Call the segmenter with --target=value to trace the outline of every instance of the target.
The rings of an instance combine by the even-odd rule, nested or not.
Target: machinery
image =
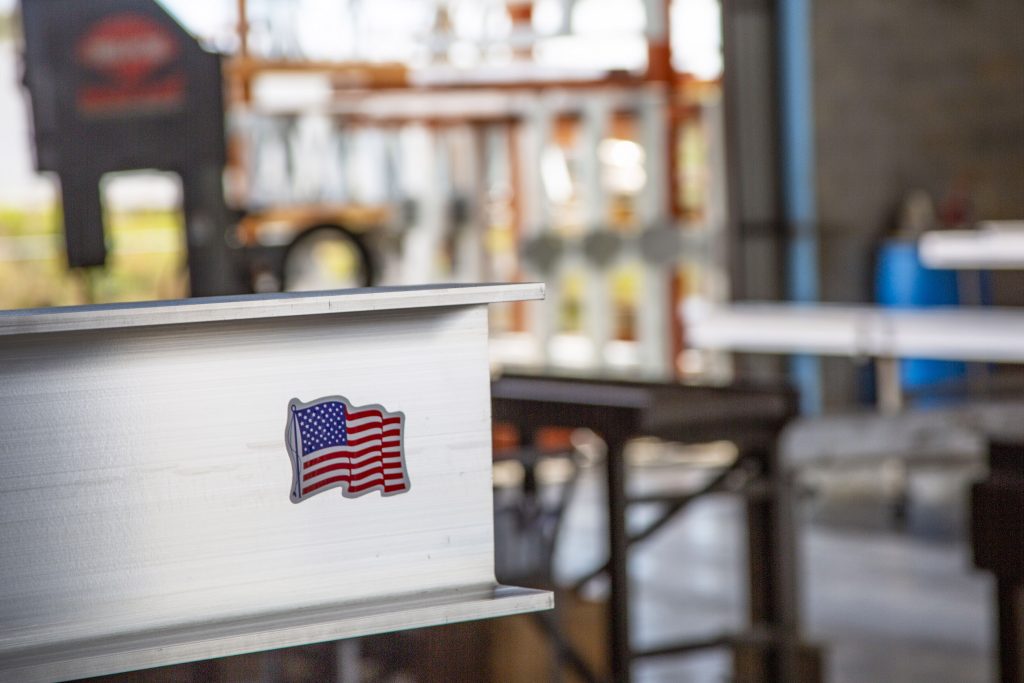
[[[494,319],[510,363],[581,367],[641,367],[652,376],[705,372],[722,364],[708,354],[683,356],[677,312],[682,300],[722,298],[725,211],[724,172],[724,130],[718,82],[701,82],[673,71],[664,1],[647,0],[650,21],[633,37],[647,43],[647,64],[620,68],[553,67],[539,58],[541,44],[574,37],[571,25],[546,34],[534,30],[524,2],[493,3],[512,24],[502,38],[478,37],[477,52],[504,44],[516,59],[464,69],[447,62],[445,44],[467,40],[440,9],[423,47],[429,63],[380,61],[399,57],[354,50],[341,56],[303,49],[293,27],[239,0],[227,58],[208,51],[155,0],[23,0],[25,82],[32,99],[39,169],[57,172],[63,188],[69,266],[95,266],[104,263],[104,217],[98,185],[104,173],[159,168],[181,176],[192,294],[334,288],[378,284],[543,280],[550,286],[544,305],[495,307]],[[315,81],[320,97],[291,97],[300,88],[272,90],[283,82]],[[346,23],[360,27],[355,10]]]
[[[313,253],[325,251],[324,244],[342,244],[350,256],[337,259],[355,287],[374,282],[372,248],[363,234],[382,222],[383,210],[354,210],[349,207],[294,207],[286,212],[271,210],[252,215],[227,206],[222,182],[228,158],[221,56],[206,50],[154,0],[22,0],[21,7],[24,36],[24,82],[31,99],[37,169],[54,172],[60,179],[68,266],[75,267],[104,266],[107,254],[100,182],[105,173],[149,169],[175,172],[181,179],[191,295],[199,296],[303,286]],[[274,240],[262,240],[268,223],[276,228]]]

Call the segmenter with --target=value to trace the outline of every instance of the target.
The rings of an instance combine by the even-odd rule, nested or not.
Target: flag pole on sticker
[[[343,396],[329,396],[305,403],[297,399],[290,400],[285,438],[286,446],[293,465],[293,479],[290,496],[294,504],[333,488],[340,488],[344,497],[353,498],[378,490],[383,497],[408,492],[410,485],[404,454],[404,413],[389,411],[379,404],[354,406]]]

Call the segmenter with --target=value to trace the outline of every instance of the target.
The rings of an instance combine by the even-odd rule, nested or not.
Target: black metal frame
[[[551,377],[503,376],[492,385],[493,419],[513,424],[527,443],[541,429],[554,426],[588,428],[601,435],[607,445],[606,471],[609,517],[609,561],[588,578],[607,570],[610,582],[609,615],[609,661],[612,681],[627,683],[631,678],[631,663],[640,658],[678,654],[725,646],[755,652],[760,680],[792,682],[798,679],[796,653],[799,644],[794,542],[787,480],[776,446],[780,432],[797,413],[796,394],[786,387],[706,386]],[[744,469],[748,534],[749,631],[736,635],[715,635],[703,640],[669,644],[645,650],[633,650],[630,641],[629,587],[627,563],[629,547],[652,535],[699,494],[726,490],[728,480],[738,469]],[[736,465],[721,473],[701,491],[661,497],[627,497],[627,466],[623,454],[626,442],[644,435],[688,444],[727,439],[736,444],[740,454]],[[667,502],[665,514],[632,539],[626,530],[626,512],[629,504]]]
[[[977,482],[971,487],[970,521],[973,561],[976,567],[987,570],[995,576],[995,613],[997,637],[996,650],[997,679],[1003,683],[1024,683],[1024,652],[1021,645],[1024,628],[1024,526],[1024,440],[996,440],[989,444],[989,472],[985,479]]]

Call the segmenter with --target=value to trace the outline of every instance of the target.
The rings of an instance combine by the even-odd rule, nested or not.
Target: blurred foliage
[[[66,264],[60,211],[54,208],[31,210],[0,206],[0,308],[6,309],[175,298],[186,295],[186,281],[184,239],[180,215],[170,211],[116,213],[108,216],[108,263],[104,268],[70,270]]]

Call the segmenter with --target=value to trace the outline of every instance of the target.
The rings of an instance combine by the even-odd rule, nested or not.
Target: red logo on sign
[[[155,21],[143,15],[126,13],[100,20],[79,42],[78,57],[84,65],[102,73],[110,74],[120,81],[138,82],[160,67],[168,63],[178,55],[180,48],[172,33]]]
[[[185,81],[182,73],[166,74],[149,83],[155,73],[178,57],[181,47],[174,34],[167,28],[149,17],[134,13],[121,13],[103,19],[94,24],[77,44],[76,55],[82,65],[99,74],[106,76],[106,83],[84,85],[78,95],[79,107],[86,112],[122,110],[152,110],[181,105],[183,98]]]

